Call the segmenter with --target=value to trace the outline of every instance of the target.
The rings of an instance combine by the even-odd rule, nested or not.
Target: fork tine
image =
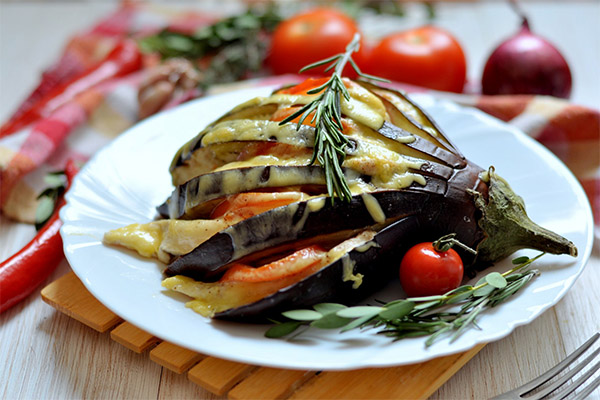
[[[597,376],[594,381],[587,386],[579,393],[577,395],[573,400],[583,400],[587,398],[594,390],[600,386],[600,376]]]
[[[547,387],[535,394],[535,396],[527,397],[527,399],[540,399],[551,393],[570,379],[587,365],[589,365],[600,352],[600,348],[598,348],[583,361],[579,362],[577,366],[570,369],[568,373],[567,373]],[[555,397],[558,400],[562,399],[568,395],[587,380],[591,376],[596,372],[600,366],[600,362],[598,362],[583,375],[567,387]]]
[[[555,376],[569,365],[584,352],[593,345],[596,340],[600,337],[600,333],[596,333],[589,339],[565,359],[538,377],[516,389],[515,392],[518,391],[519,395],[525,394],[540,386]]]

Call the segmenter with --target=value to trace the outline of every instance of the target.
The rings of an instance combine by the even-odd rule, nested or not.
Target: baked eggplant
[[[527,216],[523,202],[492,167],[485,170],[466,159],[430,116],[402,93],[367,82],[343,79],[349,95],[339,103],[347,143],[341,172],[348,183],[351,195],[348,201],[330,195],[323,167],[312,159],[315,129],[309,122],[283,125],[280,121],[314,99],[315,95],[281,88],[265,98],[257,98],[238,106],[211,124],[177,151],[170,168],[175,190],[158,211],[167,222],[157,227],[159,221],[108,233],[104,241],[141,250],[139,242],[128,240],[125,235],[152,229],[160,231],[146,255],[153,254],[168,263],[164,286],[194,298],[188,305],[205,316],[242,321],[263,321],[285,310],[330,301],[354,303],[384,286],[391,280],[399,259],[412,244],[450,234],[477,253],[459,251],[469,271],[482,269],[522,248],[531,248],[554,254],[577,255],[577,249],[570,241],[533,223]],[[155,246],[162,241],[187,243],[171,252]]]

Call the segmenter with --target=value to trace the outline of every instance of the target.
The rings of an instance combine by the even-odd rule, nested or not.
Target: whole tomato
[[[392,80],[443,91],[462,92],[466,79],[466,59],[463,51],[457,40],[449,33],[439,28],[432,26],[424,26],[412,30],[391,34],[381,39],[371,51],[365,68],[368,73]]]
[[[273,34],[269,53],[267,57],[267,62],[275,74],[296,73],[305,66],[345,51],[346,46],[350,43],[358,29],[356,22],[340,11],[329,8],[315,8],[294,16],[284,21],[278,25]],[[325,67],[311,70],[312,74],[323,74]]]
[[[401,262],[399,274],[401,283],[404,290],[409,297],[421,296],[440,295],[458,287],[462,282],[464,271],[463,263],[460,257],[456,251],[452,249],[441,251],[436,250],[432,242],[425,242],[413,246],[404,256]]]

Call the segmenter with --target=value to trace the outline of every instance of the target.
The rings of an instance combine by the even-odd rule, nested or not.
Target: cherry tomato
[[[316,8],[294,16],[279,24],[273,34],[270,50],[267,60],[274,74],[297,73],[305,66],[345,51],[346,46],[350,43],[358,29],[356,23],[349,17],[340,11],[330,8]],[[309,70],[311,74],[324,74],[324,67]],[[351,67],[347,66],[344,73],[350,73]]]
[[[400,278],[402,286],[406,293],[409,297],[420,296],[441,295],[459,286],[462,282],[464,270],[462,260],[456,251],[452,249],[441,252],[436,250],[431,242],[425,242],[413,246],[404,256],[401,262],[400,269]]]
[[[381,39],[370,52],[369,59],[364,68],[368,73],[392,80],[411,84],[442,91],[462,92],[466,78],[466,61],[464,53],[458,41],[449,33],[439,28],[432,26],[425,26],[411,30],[392,34]]]

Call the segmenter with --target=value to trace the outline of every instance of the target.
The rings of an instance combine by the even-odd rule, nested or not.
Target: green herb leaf
[[[437,306],[441,304],[441,300],[437,300],[435,301],[431,301],[419,304],[418,304],[413,308],[416,310],[423,310],[431,308]]]
[[[506,279],[499,273],[497,272],[492,272],[485,277],[485,279],[487,283],[495,288],[501,289],[505,287],[506,287],[507,283]]]
[[[273,326],[266,331],[265,336],[269,338],[280,338],[289,334],[295,331],[301,324],[300,322],[290,321],[288,322],[280,323]]]
[[[347,306],[341,304],[333,303],[321,303],[313,306],[315,310],[323,315],[324,315],[341,310],[347,308]]]
[[[64,188],[66,182],[64,174],[64,171],[60,171],[58,172],[53,172],[48,174],[44,176],[44,181],[46,185],[47,188],[53,189],[60,188]]]
[[[415,303],[411,301],[405,300],[400,302],[399,302],[387,307],[378,314],[381,319],[387,320],[391,320],[400,319],[405,316],[409,314],[415,307]]]
[[[36,230],[39,230],[48,220],[52,215],[54,211],[57,199],[55,196],[45,196],[40,198],[37,209],[35,215],[35,224]]]
[[[370,321],[376,317],[374,316],[363,316],[365,317],[358,318],[356,319],[344,326],[341,332],[344,332],[361,327],[366,324]]]
[[[474,297],[484,297],[490,295],[496,288],[490,285],[486,285],[484,286],[479,288],[474,291],[473,294]]]
[[[340,328],[346,325],[352,321],[351,319],[340,317],[334,313],[330,313],[322,317],[321,319],[313,321],[310,326],[323,329],[335,329]]]
[[[518,257],[512,260],[512,264],[517,265],[523,264],[529,261],[529,257],[525,256],[520,256],[522,257]]]
[[[369,306],[356,306],[347,308],[337,311],[336,315],[343,318],[348,318],[355,319],[353,318],[371,317],[379,314],[384,309],[383,307]]]
[[[298,321],[312,321],[317,320],[323,317],[323,315],[317,311],[305,309],[301,309],[297,310],[293,310],[282,313],[282,315],[290,319]]]

